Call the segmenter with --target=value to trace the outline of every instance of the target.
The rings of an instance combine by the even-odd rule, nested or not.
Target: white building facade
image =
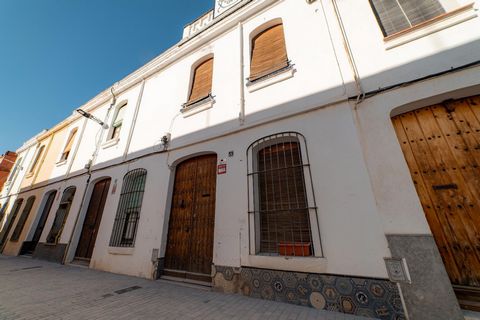
[[[474,190],[480,190],[475,141],[480,141],[480,89],[480,26],[477,0],[404,1],[373,1],[218,0],[214,10],[186,27],[183,39],[175,46],[80,107],[107,125],[108,129],[75,113],[61,124],[61,133],[41,136],[47,148],[38,175],[47,177],[9,190],[9,204],[5,211],[3,254],[22,254],[67,264],[88,264],[91,268],[152,279],[162,277],[209,284],[218,290],[381,319],[463,319],[459,303],[465,308],[476,309],[480,282],[478,230],[479,199]],[[465,155],[444,154],[440,139],[453,148],[442,116],[457,123],[452,132],[464,138]],[[464,213],[446,207],[445,195],[466,200],[471,221],[447,217]],[[19,161],[34,161],[34,151],[19,149]],[[449,172],[457,166],[468,172],[459,176]],[[18,198],[23,200],[15,215],[12,207]],[[431,159],[442,159],[437,177],[437,169]]]

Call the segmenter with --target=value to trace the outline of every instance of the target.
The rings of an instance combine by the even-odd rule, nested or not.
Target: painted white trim
[[[447,14],[444,18],[418,29],[414,28],[410,31],[408,31],[404,34],[399,36],[392,39],[385,39],[386,50],[389,50],[427,36],[440,31],[446,29],[477,17],[478,15],[473,5],[467,6],[463,9],[449,15]]]
[[[118,144],[120,140],[119,138],[114,138],[116,139],[111,139],[107,141],[101,145],[102,149],[106,149],[116,145]]]
[[[187,106],[187,107],[181,109],[182,114],[184,119],[185,118],[186,118],[201,112],[212,108],[215,101],[214,99],[210,99],[203,102],[201,103],[192,107],[191,108]]]
[[[296,69],[292,68],[290,68],[274,76],[265,79],[261,79],[252,83],[246,85],[247,88],[250,93],[254,92],[261,89],[272,85],[283,81],[289,79],[293,77],[296,71]]]
[[[295,257],[273,256],[249,255],[246,260],[242,260],[242,266],[254,267],[259,268],[288,271],[311,273],[327,273],[327,266],[328,262],[326,258],[312,257]]]
[[[114,255],[133,255],[135,248],[133,247],[126,247],[128,248],[122,247],[108,247],[108,253]]]
[[[57,168],[58,167],[62,166],[66,164],[68,159],[62,161],[58,161],[56,164]]]

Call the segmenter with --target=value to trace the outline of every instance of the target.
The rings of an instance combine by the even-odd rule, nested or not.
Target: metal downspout
[[[99,129],[101,130],[100,135],[97,141],[96,140],[95,150],[88,162],[88,177],[86,182],[79,209],[75,219],[73,230],[70,234],[69,240],[62,259],[62,264],[65,264],[71,245],[72,240],[76,230],[79,218],[84,206],[87,192],[90,182],[92,174],[91,169],[94,161],[98,153],[99,148],[103,138],[103,134],[106,129],[102,127]],[[104,120],[103,122],[106,123],[108,119],[111,110],[116,102],[116,97],[113,90],[112,86],[110,90],[112,97],[112,101],[110,105]],[[83,130],[84,130],[89,119],[85,119]],[[77,145],[77,151],[80,144],[80,141]],[[73,158],[72,161],[73,164]]]
[[[123,160],[124,162],[127,158],[129,151],[133,135],[136,125],[138,115],[143,96],[144,89],[146,80],[144,79],[143,78],[142,82],[134,113],[132,124],[130,128],[125,149],[123,156]]]

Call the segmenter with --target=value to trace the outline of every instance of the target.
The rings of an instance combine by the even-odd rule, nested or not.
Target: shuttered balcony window
[[[302,154],[300,139],[304,137],[296,133],[282,133],[258,140],[250,148],[249,154],[252,158],[249,162],[249,185],[252,189],[253,201],[249,203],[250,207],[249,211],[250,219],[254,221],[255,239],[255,253],[260,255],[283,256],[296,256],[305,257],[314,255],[314,240],[312,234],[312,221],[316,221],[316,208],[312,199],[308,199],[309,195],[313,197],[313,189],[311,184],[306,184],[305,175],[311,176],[307,157]]]
[[[278,24],[262,32],[252,39],[250,75],[248,81],[253,82],[278,71],[287,68],[289,64],[284,36],[284,31],[283,24]]]
[[[73,129],[68,138],[67,143],[62,153],[60,160],[60,162],[65,161],[67,160],[69,156],[72,149],[76,134],[77,132],[77,128]]]
[[[189,98],[186,106],[188,106],[207,98],[211,95],[212,91],[213,63],[214,59],[210,58],[199,65],[195,68],[193,76]]]
[[[424,0],[420,1],[416,0],[369,0],[385,37],[413,27],[421,23],[432,19],[445,13],[445,10],[442,5],[438,0]]]
[[[64,192],[58,209],[56,213],[54,221],[51,229],[47,237],[47,243],[52,244],[57,244],[62,232],[63,228],[68,216],[74,197],[76,191],[76,187],[68,187]]]
[[[45,148],[45,146],[42,146],[38,149],[33,162],[30,169],[29,174],[33,174],[35,172],[36,168],[38,165],[40,161],[43,154],[43,152]]]
[[[32,208],[35,201],[35,197],[33,196],[29,198],[28,199],[20,217],[15,228],[10,240],[13,241],[18,241],[21,234],[24,228],[26,222],[30,213]]]
[[[112,129],[109,138],[109,140],[118,139],[119,139],[121,130],[123,123],[124,115],[126,108],[126,104],[117,109],[114,120],[112,124]]]
[[[136,169],[126,174],[124,178],[122,189],[119,201],[119,205],[117,210],[110,242],[110,247],[132,247],[134,246],[141,209],[142,205],[147,173],[147,170],[143,169]]]

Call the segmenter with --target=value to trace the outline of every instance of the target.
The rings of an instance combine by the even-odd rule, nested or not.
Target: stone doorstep
[[[480,320],[480,313],[478,312],[468,311],[464,310],[465,320]]]

